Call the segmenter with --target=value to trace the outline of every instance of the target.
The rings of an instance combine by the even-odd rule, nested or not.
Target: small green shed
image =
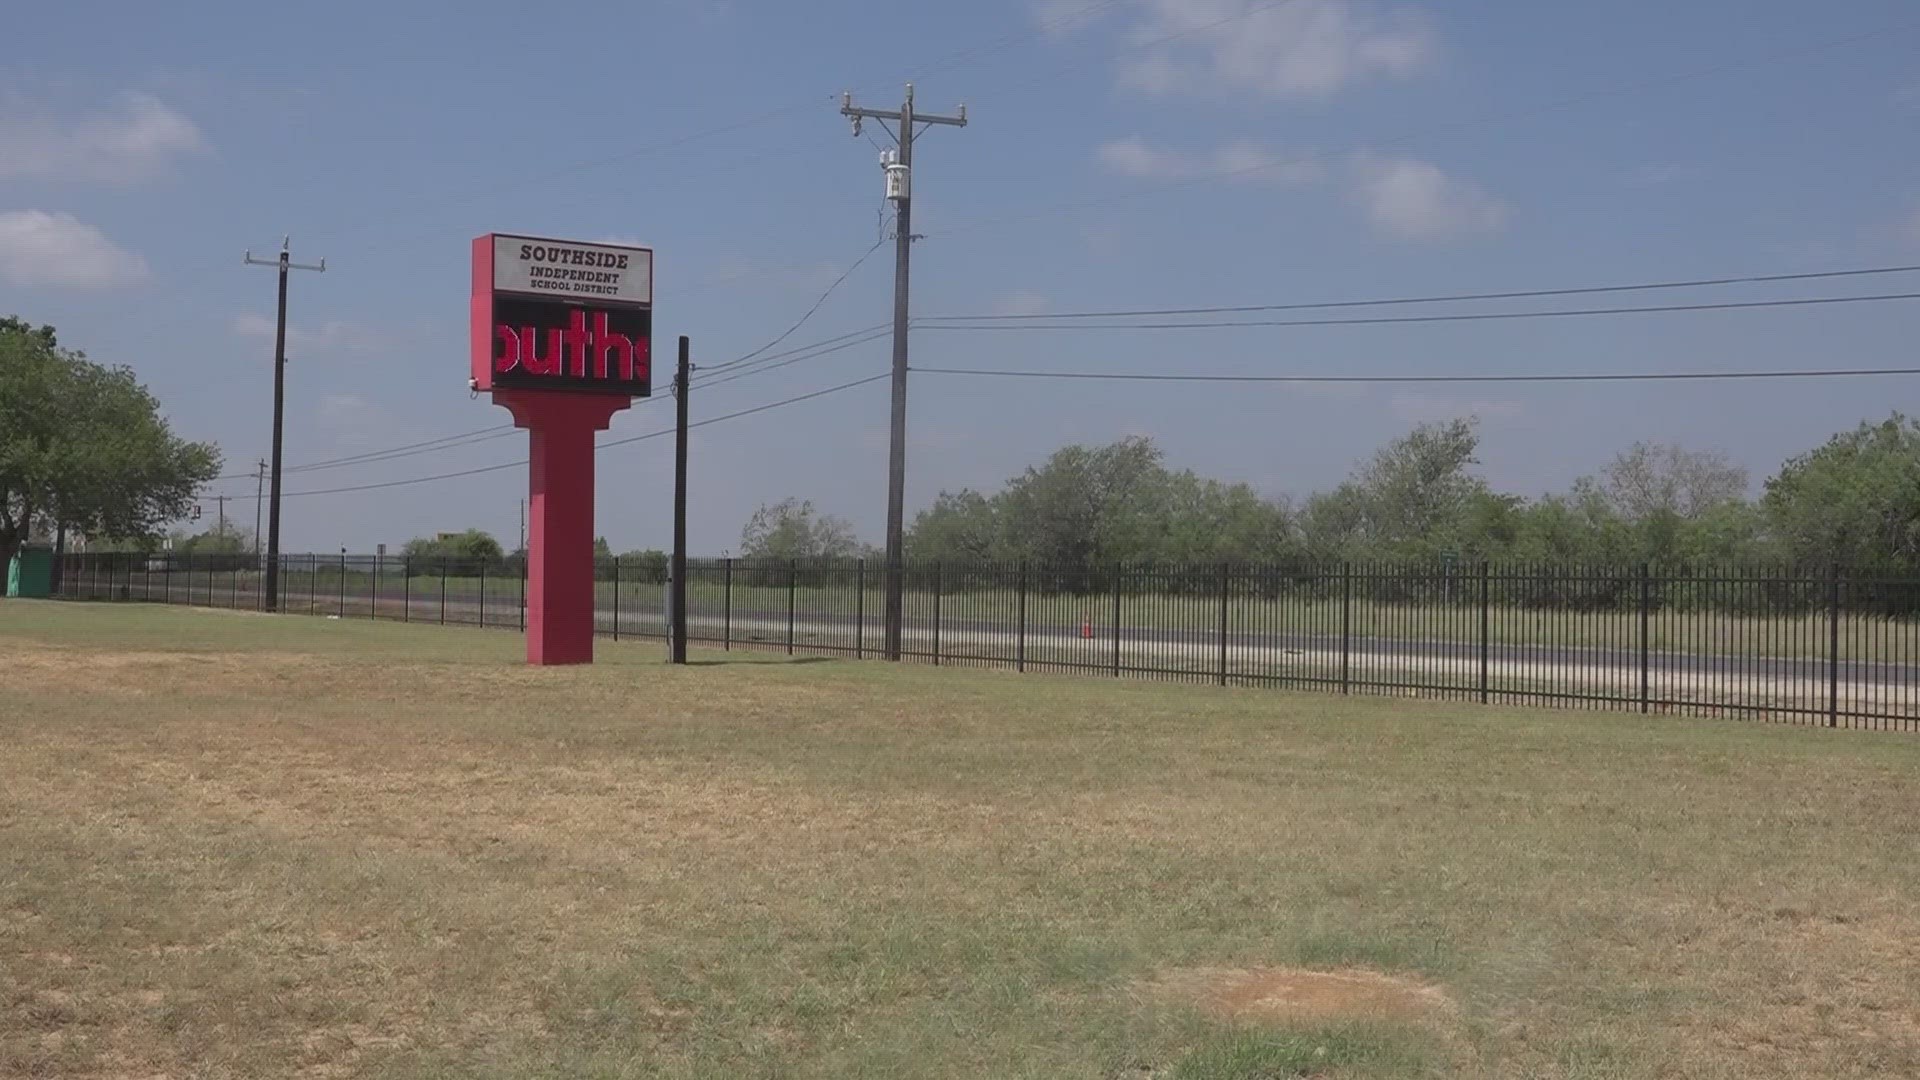
[[[47,597],[51,594],[53,557],[49,549],[38,547],[25,547],[17,553],[8,568],[5,596],[12,598],[25,598]]]

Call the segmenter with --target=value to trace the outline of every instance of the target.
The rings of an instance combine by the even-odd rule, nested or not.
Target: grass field
[[[979,1077],[1223,1080],[1287,1077],[1855,1077],[1920,1075],[1920,742],[1911,736],[1516,710],[717,654],[672,670],[656,644],[603,643],[593,669],[525,670],[509,633],[166,608],[3,601],[0,617],[0,1076]]]

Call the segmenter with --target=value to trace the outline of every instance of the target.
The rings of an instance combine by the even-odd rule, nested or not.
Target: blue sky
[[[178,431],[220,443],[235,473],[267,449],[273,274],[240,263],[291,233],[296,259],[328,259],[328,273],[294,279],[286,461],[293,466],[504,424],[505,412],[465,393],[468,239],[486,231],[640,240],[656,248],[658,356],[686,332],[700,361],[718,365],[777,336],[878,236],[882,180],[874,149],[837,115],[839,91],[890,107],[911,75],[922,109],[969,105],[970,127],[934,129],[917,147],[915,315],[1270,303],[1920,263],[1920,13],[1904,0],[1704,0],[1574,5],[1498,0],[1020,0],[941,5],[700,0],[531,6],[475,0],[457,4],[59,4],[9,11],[0,81],[0,309],[49,323],[96,359],[131,365],[163,399]],[[1003,381],[919,374],[911,387],[909,510],[948,487],[990,487],[1064,443],[1152,434],[1174,463],[1285,495],[1329,487],[1381,442],[1424,420],[1480,416],[1485,474],[1499,487],[1530,494],[1562,488],[1638,438],[1724,451],[1762,478],[1830,433],[1911,403],[1911,381],[1319,388]],[[1908,365],[1916,307],[1898,304],[1455,325],[1071,333],[916,333],[916,364],[1158,372],[1468,373]],[[886,388],[877,383],[695,432],[691,542],[704,553],[731,548],[755,505],[804,496],[879,539],[885,495]],[[513,539],[525,474],[511,471],[383,490],[287,499],[287,549],[356,549],[474,525]],[[671,441],[661,437],[600,454],[599,527],[619,549],[669,540]],[[885,339],[697,393],[694,418],[744,409],[885,370]],[[525,450],[520,433],[423,455],[288,476],[288,492],[396,480],[513,460]],[[874,254],[789,341],[806,344],[890,316],[890,250]],[[1679,301],[1915,290],[1914,276],[1672,294]],[[663,428],[672,410],[665,393],[618,416],[608,440]]]

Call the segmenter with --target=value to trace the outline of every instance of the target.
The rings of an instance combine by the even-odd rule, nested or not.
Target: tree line
[[[1088,572],[1124,565],[1368,559],[1440,563],[1483,560],[1596,566],[1773,563],[1873,567],[1901,573],[1920,572],[1920,424],[1896,413],[1882,422],[1863,424],[1789,460],[1750,499],[1748,472],[1719,454],[1660,443],[1636,443],[1563,492],[1533,497],[1494,491],[1478,471],[1479,434],[1472,418],[1421,426],[1385,445],[1333,489],[1298,500],[1264,496],[1249,486],[1170,468],[1152,439],[1131,436],[1104,446],[1069,445],[995,490],[944,492],[910,524],[905,549],[914,560],[1009,561]]]

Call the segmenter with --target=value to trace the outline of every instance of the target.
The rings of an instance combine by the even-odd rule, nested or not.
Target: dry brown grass
[[[0,715],[0,1076],[972,1076],[1217,1078],[1274,1076],[1859,1077],[1920,1073],[1919,739],[1896,736],[1559,714],[827,663],[743,662],[667,670],[654,647],[607,647],[594,669],[529,670],[512,663],[517,637],[471,631],[17,603],[0,606],[7,683]]]

